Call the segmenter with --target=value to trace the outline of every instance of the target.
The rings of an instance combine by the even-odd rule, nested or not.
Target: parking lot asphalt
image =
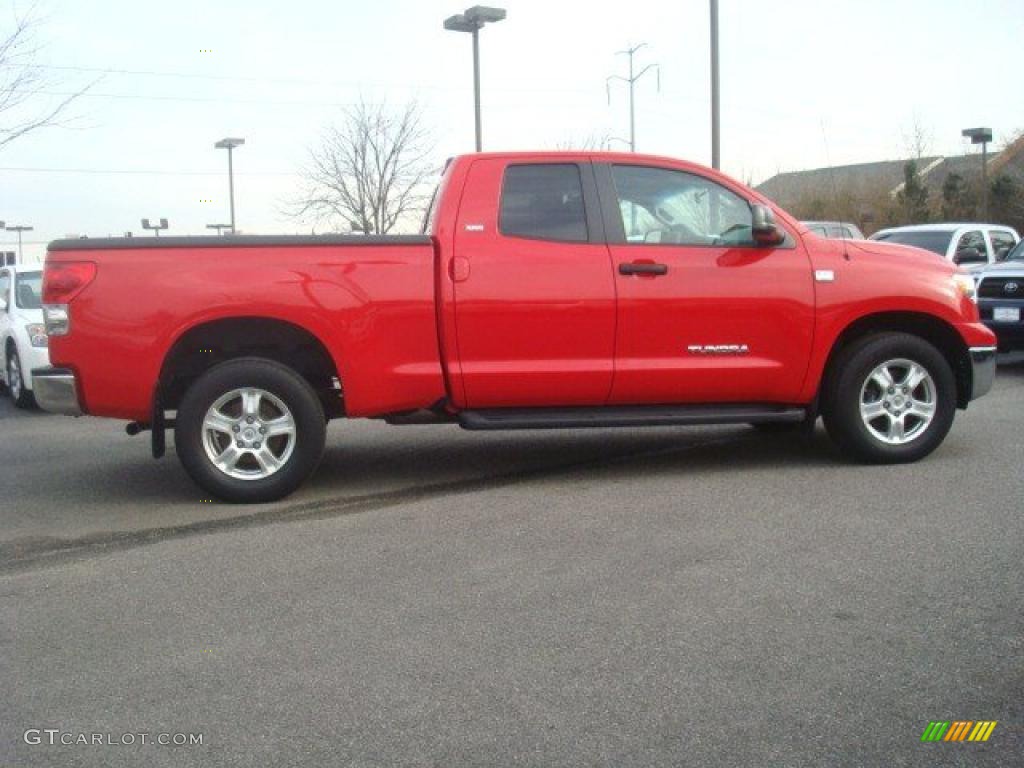
[[[207,503],[172,458],[153,463],[143,438],[127,439],[117,423],[22,413],[0,404],[0,680],[0,765],[198,765],[1019,766],[1024,754],[1024,617],[1021,612],[1024,542],[1024,363],[1001,366],[994,391],[959,416],[938,452],[916,465],[868,467],[845,463],[820,430],[812,438],[768,437],[745,427],[479,434],[448,427],[394,428],[363,422],[332,424],[326,458],[311,486],[278,505],[243,507]],[[202,746],[25,744],[24,732],[34,727],[72,734],[202,733]],[[985,744],[920,743],[930,720],[995,720],[999,723]]]

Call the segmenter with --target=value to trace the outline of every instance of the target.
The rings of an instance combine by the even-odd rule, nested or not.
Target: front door
[[[796,403],[808,365],[812,342],[814,315],[813,270],[801,243],[791,233],[781,247],[759,247],[752,240],[750,203],[739,194],[710,178],[676,169],[624,164],[597,166],[599,187],[603,199],[618,296],[615,375],[611,403],[698,403],[753,402]]]
[[[605,242],[591,164],[587,160],[520,163],[500,158],[480,158],[470,167],[457,218],[453,257],[448,267],[454,290],[459,373],[452,380],[456,389],[461,381],[467,408],[518,406],[597,405],[605,403],[611,388],[614,358],[615,288],[608,248]]]

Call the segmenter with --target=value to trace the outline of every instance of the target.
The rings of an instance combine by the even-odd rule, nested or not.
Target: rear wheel
[[[8,351],[6,373],[9,393],[16,407],[23,409],[28,409],[35,406],[35,400],[32,392],[25,388],[20,359],[16,347]]]
[[[860,460],[875,463],[898,463],[915,461],[928,455],[942,442],[952,425],[956,406],[955,380],[949,364],[939,350],[923,339],[909,334],[891,333],[865,338],[844,351],[836,361],[823,414],[825,425],[830,435],[844,451]]]
[[[175,432],[175,448],[181,462],[195,482],[212,495],[230,502],[266,502],[280,499],[293,491],[314,471],[322,455],[325,439],[325,419],[321,403],[308,383],[291,369],[276,362],[257,358],[244,358],[223,363],[209,370],[188,389],[178,409]]]

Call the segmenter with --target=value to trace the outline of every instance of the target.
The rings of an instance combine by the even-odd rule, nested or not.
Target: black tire
[[[20,359],[16,348],[11,348],[6,357],[6,375],[8,383],[8,392],[12,399],[15,406],[20,409],[33,409],[37,406],[33,393],[25,388]]]
[[[261,503],[277,500],[290,494],[310,476],[320,462],[326,438],[326,421],[321,403],[310,385],[292,369],[276,362],[260,358],[241,358],[219,364],[205,373],[189,387],[178,408],[175,431],[175,450],[186,471],[201,488],[221,500],[239,503]],[[270,395],[266,407],[274,409],[271,398],[275,398],[288,409],[294,423],[293,446],[281,465],[266,476],[246,478],[234,477],[216,466],[207,451],[207,443],[212,442],[215,450],[227,435],[227,450],[236,439],[228,434],[208,431],[204,437],[204,419],[212,406],[231,393],[244,388],[254,388]],[[258,448],[261,444],[249,442],[236,466],[236,471],[260,473],[265,470],[250,448]],[[240,415],[238,423],[244,427],[245,415]],[[265,438],[268,451],[273,438]],[[257,416],[256,427],[260,425],[262,416]],[[245,461],[256,467],[246,469]]]
[[[874,335],[853,343],[835,359],[830,370],[822,410],[824,424],[830,436],[846,454],[860,461],[881,464],[914,462],[926,456],[941,444],[952,426],[956,408],[956,385],[951,367],[941,352],[926,340],[910,334],[893,332]],[[887,397],[878,385],[867,384],[868,378],[876,368],[889,361],[906,360],[921,366],[931,378],[934,410],[931,420],[915,435],[908,434],[905,443],[890,444],[874,434],[860,414],[862,397],[871,392],[864,387],[877,387],[881,398]],[[902,418],[913,429],[925,423],[921,417],[912,414]],[[890,423],[891,406],[877,401],[876,405],[887,405],[887,412],[880,414],[881,422],[873,421],[873,425]],[[893,405],[906,407],[908,400],[903,399]],[[896,399],[903,393],[896,385]],[[923,390],[914,390],[910,396],[915,397]]]

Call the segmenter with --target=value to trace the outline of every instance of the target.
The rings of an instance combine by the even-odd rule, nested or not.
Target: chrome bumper
[[[972,367],[972,386],[969,400],[974,400],[988,393],[992,388],[996,373],[996,355],[997,349],[994,345],[990,347],[971,347],[969,350]]]
[[[46,411],[58,414],[80,416],[83,412],[79,404],[76,381],[74,373],[67,369],[47,367],[34,369],[32,373],[33,381],[33,391],[37,404]]]

